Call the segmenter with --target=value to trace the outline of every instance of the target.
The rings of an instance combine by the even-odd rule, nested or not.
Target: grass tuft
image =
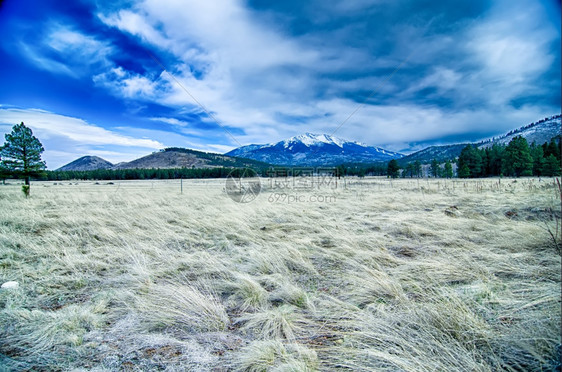
[[[245,315],[239,318],[237,322],[245,323],[242,329],[252,331],[259,339],[281,339],[294,340],[297,333],[301,333],[303,326],[307,323],[306,319],[296,312],[296,308],[291,305],[281,305],[281,306],[258,312]]]
[[[222,304],[212,293],[205,293],[196,287],[179,283],[168,282],[163,284],[155,284],[150,286],[146,295],[142,296],[134,296],[135,308],[141,315],[142,321],[149,326],[149,330],[162,329],[180,329],[190,333],[220,331],[224,330],[229,324],[229,318]]]

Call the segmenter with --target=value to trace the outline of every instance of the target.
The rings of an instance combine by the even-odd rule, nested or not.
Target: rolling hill
[[[555,115],[530,124],[511,131],[501,136],[472,144],[479,148],[489,147],[495,144],[507,145],[514,137],[521,136],[526,139],[529,144],[533,142],[540,144],[547,142],[556,137],[560,138],[561,132],[561,115]],[[406,163],[418,160],[422,162],[430,162],[433,158],[442,161],[458,157],[463,149],[468,143],[432,146],[408,155],[400,159],[399,162]]]
[[[509,132],[502,136],[478,143],[477,146],[481,148],[484,147],[489,147],[495,144],[500,144],[507,145],[514,137],[521,136],[525,138],[529,144],[534,142],[537,144],[542,144],[549,141],[554,137],[561,136],[561,115],[556,115],[530,124]]]
[[[250,159],[243,159],[230,156],[193,150],[184,148],[178,148],[177,147],[164,149],[134,160],[113,165],[113,164],[99,157],[90,157],[86,156],[78,159],[56,170],[62,171],[81,170],[108,169],[144,169],[159,168],[163,169],[180,168],[204,168],[227,167],[238,167],[265,168],[271,165]]]
[[[57,169],[57,170],[62,171],[86,171],[100,169],[111,169],[114,165],[110,162],[102,158],[95,156],[83,156]]]
[[[444,161],[453,159],[459,156],[462,150],[469,143],[461,143],[463,144],[441,145],[431,146],[419,151],[415,152],[404,157],[398,160],[401,164],[408,163],[414,161],[426,162],[435,159],[439,161]]]

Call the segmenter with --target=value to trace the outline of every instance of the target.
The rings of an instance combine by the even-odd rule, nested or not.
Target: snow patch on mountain
[[[282,165],[305,165],[309,166],[324,165],[335,165],[345,163],[367,163],[379,161],[386,161],[404,156],[401,154],[371,146],[359,142],[346,140],[326,134],[305,133],[274,143],[263,145],[254,145],[243,146],[231,151],[227,155],[247,158]]]

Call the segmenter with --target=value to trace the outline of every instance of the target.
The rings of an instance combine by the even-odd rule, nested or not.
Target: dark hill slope
[[[83,156],[57,169],[57,170],[62,171],[86,171],[100,169],[111,169],[114,165],[108,161],[102,158],[95,156]]]

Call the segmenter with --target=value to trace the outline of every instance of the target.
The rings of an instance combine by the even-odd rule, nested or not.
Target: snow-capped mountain
[[[495,144],[504,145],[508,145],[511,140],[517,136],[521,136],[526,139],[529,144],[534,142],[539,145],[549,141],[553,138],[560,138],[561,134],[561,115],[554,115],[515,129],[503,135],[476,143],[472,143],[473,147],[484,148],[490,147]],[[417,160],[424,162],[429,162],[433,159],[441,161],[458,157],[463,149],[469,143],[458,144],[431,146],[401,158],[401,162],[405,163]]]
[[[255,144],[243,146],[226,153],[227,155],[251,159],[278,165],[308,166],[337,165],[344,163],[366,163],[380,161],[385,161],[402,157],[402,154],[357,142],[350,141],[324,134],[305,133],[279,142],[262,145]]]
[[[543,144],[544,142],[548,142],[554,137],[560,136],[561,132],[561,115],[556,115],[551,117],[547,117],[543,119],[511,131],[504,135],[478,144],[478,147],[488,147],[494,144],[498,144],[507,145],[514,137],[521,136],[526,139],[529,144],[534,142],[537,144]]]

